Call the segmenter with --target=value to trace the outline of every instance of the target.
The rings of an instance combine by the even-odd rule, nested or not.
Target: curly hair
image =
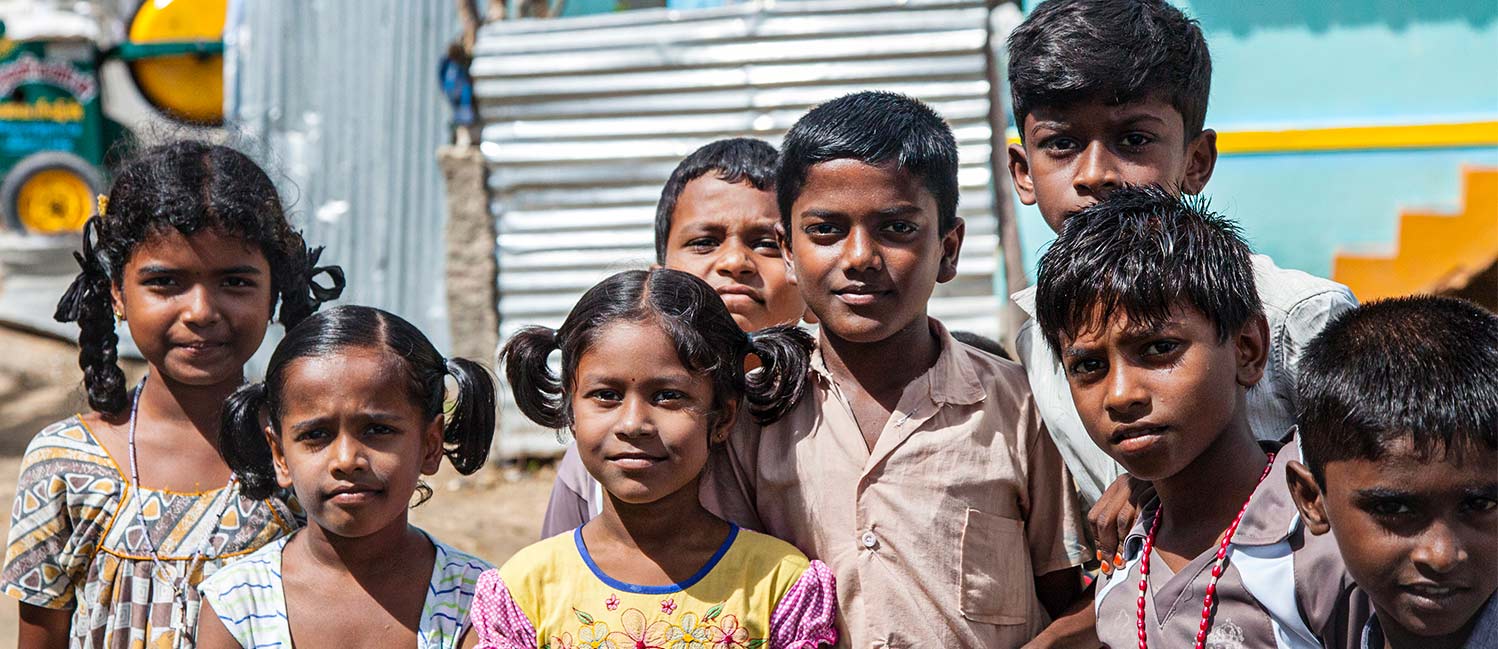
[[[79,323],[80,362],[90,407],[99,412],[118,413],[127,406],[125,378],[119,365],[111,289],[121,287],[124,269],[137,245],[169,227],[186,236],[208,228],[222,231],[255,245],[265,257],[271,270],[272,301],[267,307],[273,315],[279,301],[279,322],[291,328],[317,310],[322,302],[336,298],[345,286],[342,270],[336,266],[316,266],[322,248],[308,249],[300,233],[288,224],[277,189],[267,174],[246,155],[229,147],[195,141],[182,141],[148,147],[118,170],[104,203],[107,213],[91,218],[85,226],[81,251],[73,253],[82,269],[60,301],[54,316],[58,321]],[[331,285],[321,286],[311,280],[318,273],[327,273]]]

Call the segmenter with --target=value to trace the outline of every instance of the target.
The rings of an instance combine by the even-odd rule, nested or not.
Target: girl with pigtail
[[[224,406],[220,451],[250,497],[265,497],[280,489],[292,489],[305,511],[309,525],[287,538],[278,539],[208,578],[199,587],[204,603],[197,636],[199,649],[274,647],[330,647],[456,649],[468,624],[467,612],[478,576],[490,565],[443,543],[408,523],[407,512],[417,491],[419,504],[432,494],[420,477],[435,474],[445,456],[461,474],[471,474],[483,466],[493,439],[496,385],[483,366],[462,358],[446,359],[409,321],[370,307],[341,306],[313,316],[290,330],[271,356],[265,382],[240,387]],[[450,377],[457,388],[450,393],[444,387]]]
[[[618,273],[586,292],[559,330],[531,326],[515,334],[502,350],[501,359],[519,408],[531,419],[547,427],[572,429],[582,462],[608,493],[601,515],[578,528],[523,549],[501,567],[480,576],[472,612],[479,647],[506,649],[587,646],[738,646],[809,649],[836,643],[834,582],[830,569],[782,541],[740,528],[711,514],[698,499],[699,482],[712,454],[742,418],[762,424],[775,421],[794,406],[806,385],[812,338],[793,326],[772,327],[749,335],[741,331],[720,298],[705,282],[685,272],[660,269]],[[549,369],[548,356],[560,350],[561,376]],[[762,366],[746,376],[744,360],[752,354]]]
[[[342,291],[343,275],[337,267],[316,266],[320,249],[310,249],[286,220],[274,183],[249,157],[224,146],[189,141],[151,147],[118,170],[108,196],[100,198],[100,212],[86,224],[77,258],[81,271],[58,304],[56,319],[79,324],[80,364],[91,411],[50,425],[31,441],[23,461],[0,583],[0,589],[20,601],[20,647],[190,647],[199,606],[195,585],[226,562],[283,536],[298,524],[282,499],[247,496],[217,451],[222,404],[244,382],[244,364],[259,348],[273,315],[290,328]],[[147,378],[130,391],[118,363],[116,326],[123,321],[149,367]],[[328,275],[328,286],[313,283],[317,274]]]

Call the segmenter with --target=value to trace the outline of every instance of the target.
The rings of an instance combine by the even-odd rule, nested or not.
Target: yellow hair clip
[[[108,201],[108,196],[104,194],[99,194],[96,199],[97,203],[97,215],[101,218],[105,217]]]

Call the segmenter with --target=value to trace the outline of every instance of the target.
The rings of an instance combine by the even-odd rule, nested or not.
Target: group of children
[[[445,358],[406,320],[366,306],[315,311],[344,285],[288,225],[270,179],[244,156],[225,147],[185,142],[153,148],[120,171],[77,256],[82,271],[56,313],[78,324],[90,413],[51,425],[32,441],[22,467],[0,586],[21,602],[21,647],[489,647],[509,649],[797,647],[1497,647],[1498,635],[1498,316],[1456,299],[1422,296],[1358,306],[1344,286],[1275,266],[1200,198],[1216,164],[1215,134],[1204,126],[1211,62],[1198,26],[1162,0],[1048,0],[1010,38],[1009,76],[1021,143],[1009,147],[1009,169],[1022,202],[1036,205],[1058,236],[1040,260],[1038,285],[1012,297],[1029,316],[1013,340],[1021,365],[960,341],[926,310],[935,285],[955,277],[965,230],[958,213],[957,146],[948,125],[922,102],[889,92],[858,92],[815,107],[794,125],[779,150],[752,139],[715,141],[685,159],[664,187],[656,219],[656,266],[613,275],[587,292],[559,328],[525,327],[498,357],[517,406],[535,422],[572,433],[539,541],[495,568],[412,527],[406,514],[444,458],[465,474],[483,466],[493,433],[497,383],[475,362]],[[288,329],[260,383],[245,384],[244,368],[275,314]],[[150,370],[132,390],[116,362],[116,321],[126,323]]]

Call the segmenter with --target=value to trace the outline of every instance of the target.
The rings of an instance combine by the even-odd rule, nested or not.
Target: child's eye
[[[1053,152],[1066,152],[1078,148],[1079,142],[1071,137],[1061,136],[1044,139],[1040,144],[1040,148]]]
[[[1168,354],[1179,348],[1180,343],[1176,341],[1165,340],[1148,343],[1143,351],[1147,355],[1161,355]]]
[[[776,253],[778,255],[780,248],[779,242],[773,238],[766,238],[754,242],[752,247],[757,250],[772,252]]]
[[[830,223],[815,223],[805,227],[804,230],[808,235],[815,236],[831,236],[838,233],[838,228]]]
[[[1105,366],[1102,360],[1094,359],[1080,359],[1072,364],[1069,369],[1072,374],[1080,376],[1089,375],[1103,370]]]
[[[378,424],[373,424],[366,428],[366,434],[373,435],[385,435],[394,434],[398,432],[397,430],[389,426]]]
[[[329,437],[327,431],[320,429],[311,429],[297,434],[294,438],[295,441],[305,443],[322,441]]]
[[[1489,513],[1498,510],[1498,501],[1491,498],[1483,497],[1474,497],[1466,500],[1463,504],[1463,509],[1470,513]]]
[[[655,398],[656,402],[674,402],[686,399],[687,395],[683,392],[676,390],[663,390],[656,393]]]
[[[175,285],[176,283],[174,278],[167,276],[156,276],[147,278],[141,281],[141,284],[150,287],[166,287]]]
[[[1409,514],[1413,511],[1407,504],[1398,500],[1382,499],[1370,502],[1366,506],[1366,510],[1370,513],[1376,516],[1389,518],[1401,516]]]
[[[224,286],[232,288],[252,288],[256,286],[256,283],[250,279],[242,277],[228,277],[223,282]]]
[[[1121,141],[1122,145],[1129,148],[1136,148],[1145,146],[1153,142],[1154,138],[1149,135],[1144,133],[1135,132],[1124,135]]]
[[[907,221],[895,221],[887,224],[883,227],[889,231],[898,234],[910,234],[916,232],[918,228],[915,224]]]
[[[698,237],[686,242],[685,247],[697,251],[701,251],[710,250],[717,247],[719,243],[717,240],[709,237]]]
[[[618,391],[610,389],[598,389],[590,392],[585,397],[597,401],[617,402],[621,400],[622,396]]]

